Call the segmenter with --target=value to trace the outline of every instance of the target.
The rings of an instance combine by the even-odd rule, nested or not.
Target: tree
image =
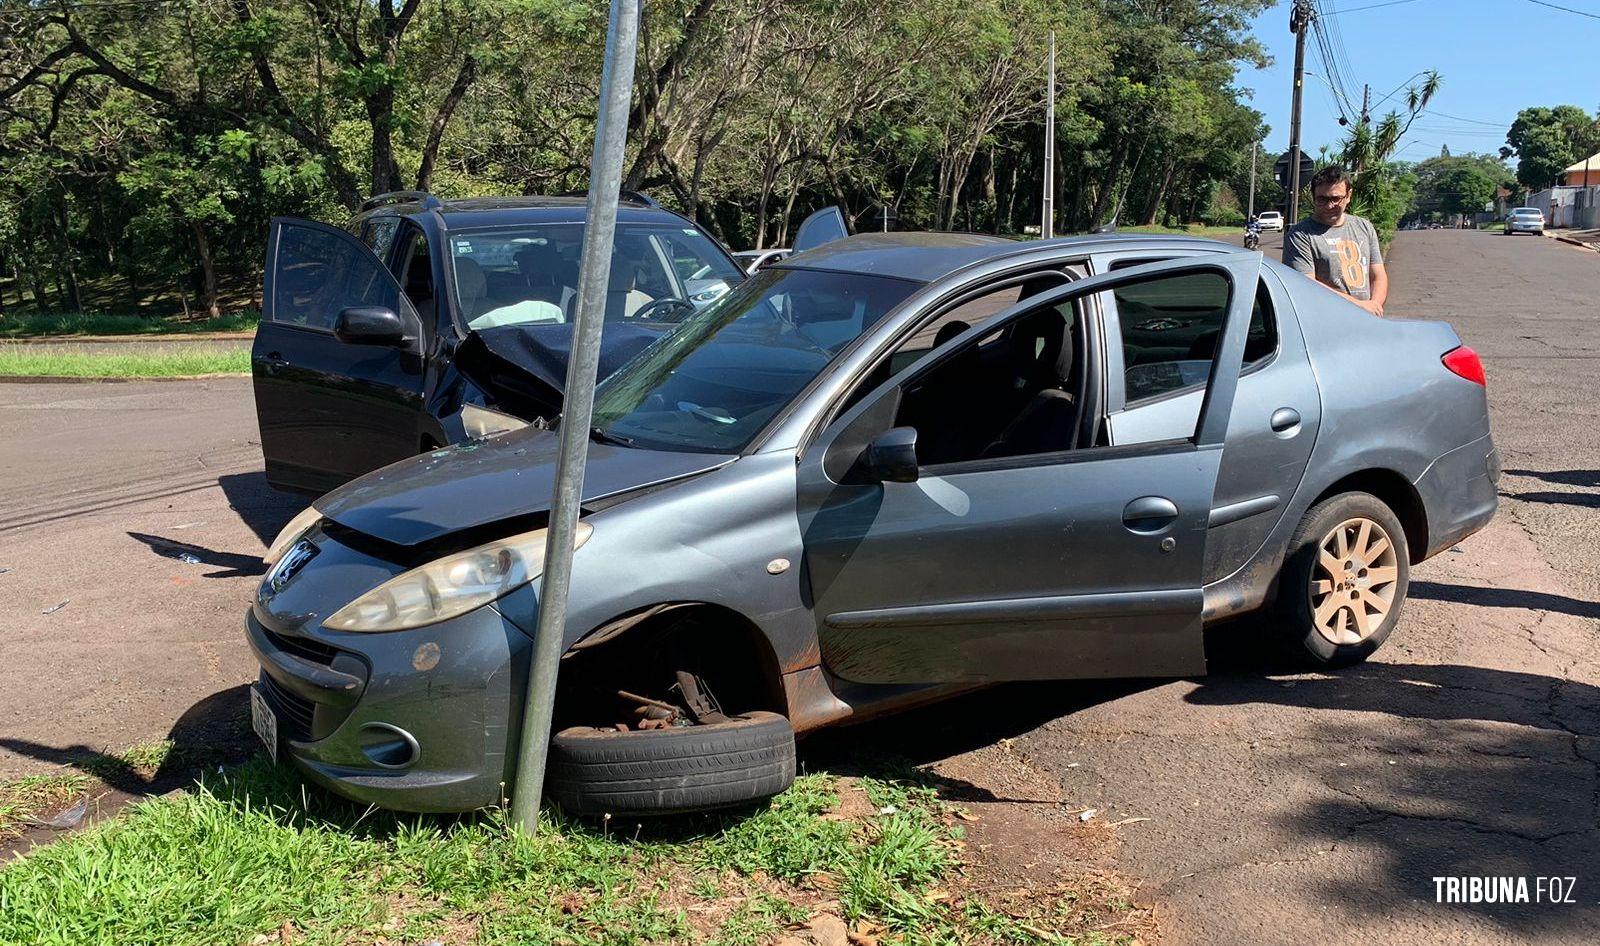
[[[1531,190],[1543,190],[1558,182],[1565,169],[1600,148],[1600,121],[1577,106],[1561,105],[1550,108],[1541,106],[1521,109],[1507,133],[1507,145],[1499,150],[1502,158],[1517,157],[1516,180]]]
[[[1495,156],[1467,154],[1459,156],[1442,156],[1426,160],[1415,166],[1416,192],[1410,211],[1421,214],[1469,214],[1482,212],[1486,204],[1493,201],[1498,188],[1512,186],[1515,175]]]

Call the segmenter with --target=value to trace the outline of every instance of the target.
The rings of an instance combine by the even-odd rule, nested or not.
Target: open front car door
[[[839,415],[804,452],[798,474],[798,508],[822,659],[831,673],[850,682],[883,684],[1184,675],[1205,671],[1201,621],[1207,524],[1259,274],[1259,255],[1243,253],[1162,262],[1116,271],[1031,297],[926,354]],[[1107,446],[1103,406],[1109,346],[1123,347],[1100,320],[1102,294],[1113,294],[1123,313],[1143,304],[1188,313],[1171,326],[1172,346],[1146,350],[1146,362],[1120,368],[1177,396],[1205,389],[1199,420],[1188,436],[1128,446]]]

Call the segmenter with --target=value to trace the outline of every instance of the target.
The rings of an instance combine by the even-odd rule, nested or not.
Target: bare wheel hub
[[[1379,523],[1364,517],[1355,517],[1336,525],[1319,542],[1317,563],[1310,580],[1308,593],[1316,629],[1328,641],[1336,645],[1358,644],[1373,634],[1392,610],[1398,574],[1398,562],[1390,535]]]

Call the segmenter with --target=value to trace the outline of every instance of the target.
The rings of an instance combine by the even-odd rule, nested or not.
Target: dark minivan
[[[267,246],[262,320],[251,352],[255,395],[268,482],[277,488],[320,494],[370,470],[450,444],[547,421],[559,413],[572,325],[585,207],[583,197],[532,197],[444,200],[420,192],[399,192],[371,198],[345,229],[301,219],[274,219]],[[729,291],[745,274],[724,248],[693,222],[640,195],[625,192],[619,207],[600,370],[603,377],[637,354],[684,316]]]

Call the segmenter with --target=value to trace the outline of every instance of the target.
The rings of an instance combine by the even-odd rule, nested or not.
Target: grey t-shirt
[[[1347,214],[1342,225],[1328,228],[1311,217],[1301,221],[1287,230],[1283,244],[1283,262],[1298,271],[1314,275],[1317,280],[1362,301],[1370,299],[1370,266],[1383,264],[1379,239],[1373,226],[1365,218]]]

